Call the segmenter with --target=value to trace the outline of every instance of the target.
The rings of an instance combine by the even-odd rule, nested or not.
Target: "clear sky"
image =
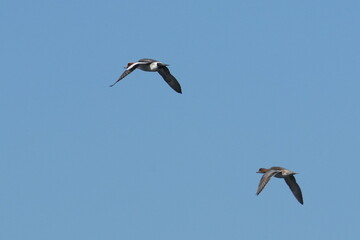
[[[359,178],[356,169],[360,167],[360,1],[276,1],[195,1],[191,0],[171,1],[67,1],[19,1],[1,0],[0,5],[0,60],[1,72],[0,105],[1,112],[0,145],[0,240],[68,240],[87,239],[155,240],[284,239],[356,239],[358,235],[360,208]],[[176,93],[163,80],[159,74],[136,70],[112,88],[108,87],[123,73],[125,64],[141,58],[154,58],[169,64],[172,73],[182,85],[183,95]],[[296,178],[303,191],[304,205],[298,203],[282,179],[272,179],[259,197],[255,194],[261,175],[255,173],[259,167],[282,166],[300,173]]]

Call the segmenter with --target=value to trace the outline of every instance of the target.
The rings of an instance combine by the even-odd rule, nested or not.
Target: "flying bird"
[[[140,61],[128,63],[126,67],[124,68],[126,69],[114,84],[110,85],[110,87],[114,86],[115,84],[124,78],[136,69],[140,69],[144,71],[154,72],[158,72],[168,84],[169,86],[177,92],[181,94],[182,92],[181,87],[179,83],[173,75],[172,75],[167,67],[168,65],[156,60],[146,58],[142,59],[138,60]]]
[[[261,167],[257,173],[261,173],[264,174],[261,179],[257,190],[256,195],[259,195],[260,193],[272,177],[280,178],[284,178],[285,181],[291,190],[296,199],[302,204],[303,204],[303,199],[301,190],[299,186],[296,182],[294,175],[297,174],[297,173],[287,169],[280,167],[271,167],[270,169],[262,168]]]

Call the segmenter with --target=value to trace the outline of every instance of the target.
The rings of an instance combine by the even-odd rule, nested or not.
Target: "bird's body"
[[[176,78],[172,75],[167,67],[169,65],[153,59],[143,58],[145,59],[141,59],[137,62],[134,62],[128,63],[127,67],[125,67],[126,69],[123,73],[114,84],[110,85],[110,87],[114,86],[114,85],[136,69],[140,69],[144,71],[151,72],[158,72],[169,85],[172,88],[178,93],[182,93],[181,87]]]
[[[159,70],[161,66],[167,66],[167,64],[163,64],[160,62],[155,60],[149,59],[142,59],[138,61],[141,62],[148,63],[146,64],[140,64],[139,63],[138,68],[144,71],[154,72]],[[160,64],[160,66],[157,65]]]
[[[298,173],[296,173],[290,170],[280,167],[271,167],[270,169],[262,168],[261,167],[257,173],[262,173],[264,174],[261,179],[259,184],[258,189],[256,194],[259,195],[271,178],[272,177],[280,178],[284,178],[285,181],[291,190],[293,194],[300,203],[303,204],[303,199],[301,190],[298,184],[297,185],[294,175]]]

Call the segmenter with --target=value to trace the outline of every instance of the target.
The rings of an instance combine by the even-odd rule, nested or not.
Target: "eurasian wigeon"
[[[303,199],[301,190],[299,186],[296,182],[294,175],[297,174],[297,173],[287,169],[280,167],[271,167],[270,169],[262,168],[261,167],[257,173],[262,173],[264,174],[261,179],[256,193],[258,196],[260,193],[269,181],[271,177],[282,178],[284,178],[285,181],[291,190],[293,194],[300,203],[303,204]]]
[[[114,84],[110,85],[110,87],[114,86],[114,85],[136,69],[140,69],[144,71],[154,72],[158,72],[169,85],[174,90],[179,93],[182,93],[181,87],[179,83],[173,75],[172,75],[167,67],[168,65],[156,60],[144,58],[145,59],[141,59],[137,62],[128,63],[127,67],[124,68],[126,69],[123,73]]]

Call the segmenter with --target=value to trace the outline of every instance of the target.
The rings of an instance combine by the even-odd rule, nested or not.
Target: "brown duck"
[[[301,190],[299,186],[296,182],[294,175],[297,174],[297,173],[287,169],[280,167],[271,167],[270,169],[262,168],[261,167],[257,173],[262,173],[264,174],[261,179],[256,193],[258,196],[260,193],[272,177],[280,178],[284,178],[285,181],[291,190],[296,199],[302,204],[303,204],[303,199]]]

